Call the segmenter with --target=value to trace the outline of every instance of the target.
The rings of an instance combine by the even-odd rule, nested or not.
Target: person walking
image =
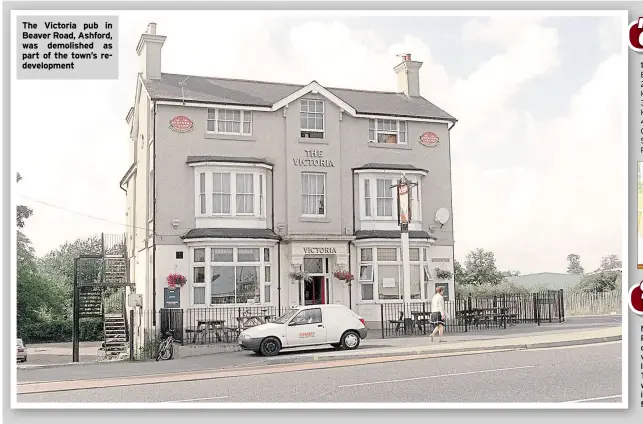
[[[431,303],[431,323],[435,326],[433,331],[430,336],[432,343],[437,332],[440,344],[443,340],[442,339],[445,323],[446,316],[444,299],[443,296],[443,287],[436,287],[436,293],[433,297]]]

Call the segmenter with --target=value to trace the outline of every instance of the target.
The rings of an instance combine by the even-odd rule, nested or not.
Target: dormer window
[[[391,120],[383,119],[369,119],[369,142],[379,144],[401,144],[406,145],[407,141],[407,134],[408,130],[406,121]]]
[[[207,127],[207,131],[214,134],[235,135],[252,135],[252,112],[247,110],[225,109],[212,109],[208,109]]]

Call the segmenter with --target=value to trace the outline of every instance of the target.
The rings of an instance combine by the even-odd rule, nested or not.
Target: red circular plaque
[[[188,118],[184,116],[177,116],[170,121],[170,128],[178,132],[187,132],[193,130],[193,122]]]
[[[420,139],[420,143],[425,146],[431,147],[436,146],[439,144],[439,138],[435,133],[431,132],[426,132],[421,135]]]

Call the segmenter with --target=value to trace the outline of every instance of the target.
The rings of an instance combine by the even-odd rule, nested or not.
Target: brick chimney
[[[415,97],[420,96],[419,77],[419,70],[423,63],[416,61],[412,61],[410,52],[399,56],[402,58],[402,62],[395,67],[394,69],[397,75],[398,85],[398,92],[402,92],[408,96]]]
[[[161,50],[166,38],[165,36],[156,35],[156,23],[149,23],[146,32],[141,35],[137,48],[137,53],[141,59],[141,72],[144,79],[155,80],[159,80],[161,77]]]

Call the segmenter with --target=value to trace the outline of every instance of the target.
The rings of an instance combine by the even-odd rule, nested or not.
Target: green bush
[[[491,297],[506,294],[527,294],[530,292],[527,288],[519,286],[507,281],[501,283],[496,285],[490,284],[456,284],[456,294],[460,297],[467,297],[470,295],[473,297]]]
[[[26,344],[42,343],[71,342],[72,340],[73,324],[71,320],[53,320],[42,322],[31,322],[23,323],[18,332],[18,337],[23,339]],[[102,319],[93,318],[91,319],[81,319],[79,325],[79,341],[102,341],[104,338]]]

